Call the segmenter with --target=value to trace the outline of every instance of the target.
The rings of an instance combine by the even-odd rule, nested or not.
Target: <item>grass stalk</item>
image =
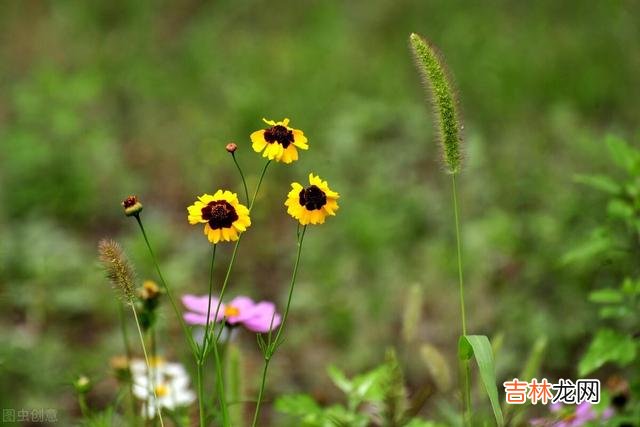
[[[459,287],[460,311],[462,330],[462,336],[467,335],[466,316],[462,259],[461,239],[459,213],[457,197],[456,178],[456,173],[451,174],[452,180],[452,193],[456,238],[457,254],[458,277]],[[469,360],[463,360],[461,363],[463,405],[464,411],[463,417],[465,425],[471,426],[471,403],[470,380],[470,364]]]

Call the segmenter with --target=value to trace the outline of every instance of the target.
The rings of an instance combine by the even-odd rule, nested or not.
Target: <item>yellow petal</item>
[[[293,131],[294,136],[294,140],[293,144],[298,147],[302,149],[308,149],[307,139],[304,135],[302,131],[295,129]]]
[[[265,139],[264,136],[264,130],[260,130],[253,132],[250,136],[250,138],[252,142],[252,147],[255,152],[261,152],[265,147],[268,143]]]

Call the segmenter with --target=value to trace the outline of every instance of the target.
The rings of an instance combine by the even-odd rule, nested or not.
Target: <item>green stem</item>
[[[204,360],[204,354],[207,347],[209,336],[211,325],[210,327],[211,319],[211,302],[213,290],[213,279],[214,267],[216,252],[217,245],[215,243],[213,246],[210,267],[209,287],[208,300],[207,316],[206,317],[205,332],[203,340],[202,351],[200,355],[200,360]]]
[[[263,398],[266,382],[267,373],[270,361],[270,358],[265,357],[265,361],[263,369],[261,383],[255,409],[252,425],[254,427],[258,424],[257,423],[260,411],[261,403]]]
[[[268,160],[262,170],[260,178],[255,191],[251,200],[249,207],[250,212],[255,202],[258,192],[260,188],[268,167],[271,163],[271,160]]]
[[[203,371],[203,365],[198,359],[197,368],[197,381],[199,401],[199,427],[205,427],[205,414],[204,401],[202,397],[204,394]]]
[[[155,329],[152,325],[147,331],[149,339],[150,355],[151,359],[155,361],[157,356],[157,355]],[[149,381],[151,384],[152,378],[151,370],[148,370],[149,376]],[[156,418],[154,417],[152,424],[154,427],[158,424],[156,422]]]
[[[86,393],[79,393],[78,396],[78,401],[83,418],[84,418],[86,422],[90,414],[90,410],[87,403],[86,398]]]
[[[147,372],[151,373],[151,367],[142,331],[136,310],[132,302],[130,305],[133,313],[139,336],[147,368]],[[160,422],[160,426],[164,427],[161,408],[160,407],[156,393],[155,387],[152,381],[150,381],[149,386],[152,392],[154,400],[154,404],[156,408]],[[143,402],[146,406],[144,411],[148,410],[148,406],[147,402]],[[150,379],[151,377],[154,375],[150,375]]]
[[[211,317],[211,303],[213,291],[213,277],[216,252],[216,245],[214,245],[212,252],[210,271],[207,316],[202,349],[198,363],[199,368],[201,371],[206,359],[206,352],[211,340],[210,336],[212,335],[211,328],[217,318],[217,313],[213,323]],[[217,378],[216,383],[218,394],[219,403],[221,408],[223,423],[224,426],[229,426],[228,411],[224,395],[224,385],[221,372],[220,363],[220,359],[218,353],[217,345],[214,341],[213,347],[216,363],[216,374]],[[203,387],[199,387],[198,393],[201,416],[204,412],[204,392]],[[204,372],[199,373],[202,377]]]
[[[249,203],[249,195],[245,177],[241,168],[235,156],[235,153],[231,153],[232,155],[233,160],[240,174],[242,181],[245,193],[245,197],[246,203]]]
[[[458,208],[456,182],[456,173],[452,175],[452,192],[454,211],[456,238],[459,287],[460,309],[462,328],[462,335],[467,335],[465,302],[464,295],[463,275],[460,225]],[[466,425],[471,425],[471,404],[470,381],[470,364],[468,360],[462,361],[463,391],[463,399],[464,413],[463,417]]]
[[[143,236],[157,273],[163,286],[175,313],[183,330],[183,332],[195,357],[197,354],[197,346],[185,322],[166,281],[163,276],[145,230],[139,214],[136,214],[135,217]]]
[[[255,410],[252,425],[254,427],[257,425],[266,382],[267,371],[270,361],[280,342],[281,334],[283,333],[288,317],[300,261],[304,237],[306,232],[307,226],[305,225],[299,234],[299,238],[297,244],[297,253],[290,284],[287,302],[282,321],[274,340],[271,342],[271,331],[269,334],[269,342],[264,357],[265,362],[263,370],[262,378]]]
[[[219,310],[221,306],[231,272],[236,258],[237,252],[240,242],[242,238],[242,234],[240,234],[235,244],[222,286],[219,296],[219,298],[214,317],[213,318],[215,321],[218,318]],[[267,169],[271,162],[269,159],[264,166],[259,180],[256,188],[253,195],[251,202],[248,208],[250,212],[251,212],[264,177]],[[217,344],[218,339],[216,338],[214,344]],[[215,333],[215,327],[214,330]]]
[[[224,382],[222,368],[222,364],[218,348],[217,341],[213,343],[213,352],[215,360],[216,370],[216,383],[218,398],[221,408],[222,422],[224,427],[231,425],[229,421],[229,416],[225,392],[224,389]]]
[[[125,311],[123,307],[119,302],[118,307],[121,330],[123,340],[124,348],[127,360],[127,365],[129,366],[131,362],[132,358],[132,353],[129,341],[128,334],[126,326],[126,320]],[[130,399],[129,418],[132,425],[137,425],[137,417],[136,404],[135,397],[133,393],[133,384],[129,379],[128,383],[129,395]]]

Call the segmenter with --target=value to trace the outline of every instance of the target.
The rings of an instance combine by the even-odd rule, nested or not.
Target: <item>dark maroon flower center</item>
[[[201,210],[202,216],[209,224],[212,229],[230,228],[234,222],[239,218],[234,207],[226,201],[222,200],[218,200],[210,202],[204,207]]]
[[[128,196],[123,202],[122,204],[124,208],[129,208],[133,206],[137,203],[137,197],[135,196]]]
[[[326,194],[318,187],[316,185],[312,185],[307,188],[300,191],[299,196],[299,202],[301,206],[304,206],[308,210],[317,210],[322,208],[327,202]]]
[[[276,125],[264,131],[264,138],[268,143],[272,143],[276,142],[280,144],[286,149],[290,144],[294,142],[294,136],[292,131],[281,125]]]

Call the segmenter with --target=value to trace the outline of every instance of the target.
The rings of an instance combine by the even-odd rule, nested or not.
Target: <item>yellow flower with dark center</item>
[[[290,163],[298,159],[298,149],[308,150],[307,139],[302,131],[288,126],[290,120],[286,117],[284,120],[276,122],[272,120],[262,119],[266,124],[271,127],[253,132],[250,136],[252,143],[252,148],[258,153],[262,152],[263,157],[280,162]]]
[[[327,216],[333,216],[339,207],[337,201],[339,194],[331,190],[326,182],[311,173],[309,176],[309,186],[305,188],[297,182],[291,183],[292,189],[289,193],[285,202],[288,214],[299,221],[303,225],[324,223]]]
[[[205,194],[199,197],[197,201],[192,205],[188,207],[188,220],[190,224],[205,224],[204,233],[212,244],[216,244],[221,241],[235,241],[239,239],[239,234],[245,231],[251,224],[248,208],[240,203],[236,194],[229,191],[218,190],[214,195]]]

